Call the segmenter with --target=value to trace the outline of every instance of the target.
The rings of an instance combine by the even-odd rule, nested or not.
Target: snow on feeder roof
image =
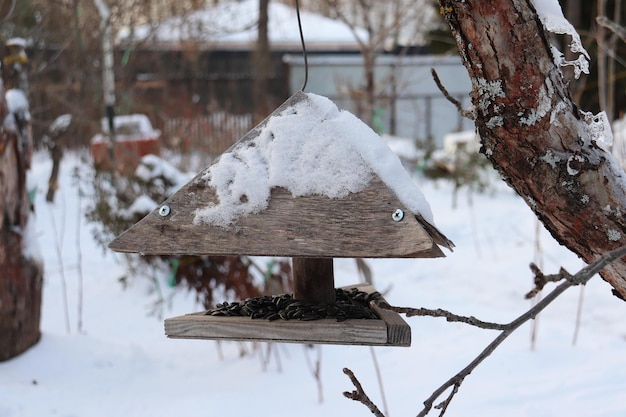
[[[155,210],[112,242],[110,246],[113,250],[155,255],[222,255],[231,254],[302,257],[431,257],[445,256],[436,244],[452,249],[453,244],[434,227],[432,213],[426,200],[399,161],[378,135],[351,113],[340,110],[329,99],[314,94],[298,92],[209,166]]]
[[[213,310],[171,318],[165,321],[165,333],[172,338],[395,346],[409,346],[411,339],[410,327],[398,314],[380,307],[384,299],[371,287],[358,286],[347,291],[356,294],[370,318],[346,313],[342,306],[345,293],[334,288],[333,257],[444,257],[439,245],[451,249],[454,245],[434,227],[430,207],[395,155],[373,131],[350,113],[340,110],[329,100],[320,96],[298,92],[160,206],[113,241],[109,248],[122,252],[137,252],[149,255],[251,255],[292,257],[293,295],[258,298],[237,307],[250,314],[245,317],[231,317],[234,306],[229,303],[227,311]],[[250,310],[264,307],[270,299],[273,306],[263,312]],[[250,320],[251,316],[265,316],[270,311],[267,320]]]

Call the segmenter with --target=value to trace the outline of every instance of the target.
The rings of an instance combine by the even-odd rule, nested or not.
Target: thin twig
[[[424,315],[440,317],[444,317],[449,321],[458,321],[473,325],[484,328],[502,330],[500,334],[475,358],[464,368],[439,387],[424,402],[424,407],[417,417],[425,417],[431,410],[435,401],[446,391],[452,387],[451,392],[445,400],[435,407],[442,409],[440,416],[444,414],[448,406],[466,377],[502,343],[505,339],[526,322],[534,318],[566,290],[572,286],[585,284],[597,273],[610,263],[619,258],[626,255],[626,245],[605,254],[573,276],[562,268],[558,276],[565,280],[526,312],[508,324],[500,324],[483,322],[472,317],[459,316],[443,310],[413,309],[402,308],[389,306],[391,310],[399,312],[412,312],[416,315]],[[352,392],[344,392],[344,396],[364,404],[377,416],[382,416],[376,405],[372,403],[363,390],[361,385],[352,372],[344,367],[344,373],[349,376],[356,389]],[[381,304],[382,309],[388,307]]]
[[[385,417],[374,403],[370,399],[365,393],[360,383],[350,369],[344,367],[343,372],[348,376],[357,390],[350,392],[347,391],[343,393],[344,397],[363,403],[376,417]]]
[[[539,324],[539,316],[538,316],[532,321],[531,326],[530,349],[535,350],[537,339],[538,330]],[[541,300],[541,293],[540,293],[535,296],[532,301],[533,305]]]
[[[605,16],[596,16],[596,22],[600,25],[609,29],[610,30],[622,39],[622,41],[626,42],[626,29],[615,22],[609,19]]]
[[[321,377],[321,362],[322,348],[320,345],[316,345],[315,347],[317,351],[317,358],[314,365],[309,355],[308,350],[311,349],[311,346],[303,345],[307,364],[312,375],[316,381],[317,386],[318,390],[318,401],[321,405],[324,400],[323,393],[323,389]]]
[[[393,311],[399,314],[404,314],[408,317],[421,316],[440,317],[445,318],[449,322],[460,322],[484,329],[497,330],[504,330],[507,328],[507,324],[502,324],[482,321],[472,316],[463,316],[455,314],[443,309],[437,309],[417,308],[392,306],[384,302],[377,302],[377,305],[381,308]]]
[[[261,358],[262,370],[263,372],[267,371],[270,360],[271,354],[271,350],[273,345],[272,343],[268,343],[265,345],[267,348],[265,356],[264,358],[263,355],[263,350],[262,345],[259,350],[259,354]]]
[[[276,362],[276,366],[277,372],[282,373],[282,362],[280,357],[280,353],[278,347],[278,345],[276,345],[274,350],[274,354]]]
[[[254,267],[257,271],[263,275],[265,275],[268,271],[265,270],[258,265],[254,260],[249,257],[245,257],[246,261],[248,262],[248,266],[250,266]]]
[[[540,269],[544,267],[543,260],[543,251],[541,243],[541,236],[542,224],[537,217],[535,220],[535,229],[534,252],[534,262]],[[535,349],[537,341],[537,337],[539,329],[539,321],[540,323],[539,316],[531,323],[530,345],[531,351]],[[533,304],[541,299],[541,294],[537,294],[538,298],[537,300],[533,301]],[[528,293],[526,297],[528,298]]]
[[[63,245],[64,233],[59,234],[54,213],[54,209],[50,206],[50,212],[53,231],[55,239],[55,247],[57,256],[59,263],[59,270],[61,281],[63,301],[65,324],[67,334],[71,333],[69,314],[69,306],[67,290],[67,285],[65,277],[65,271],[63,257],[63,251],[62,247]],[[64,220],[61,230],[64,231]]]
[[[455,98],[451,96],[445,87],[441,82],[435,69],[431,67],[431,73],[436,84],[439,89],[447,100],[451,102],[457,109],[461,116],[465,117],[471,120],[476,120],[476,115],[473,110],[463,109],[462,104]]]
[[[78,290],[77,313],[77,330],[79,334],[83,333],[83,300],[84,292],[83,287],[84,281],[82,265],[82,256],[81,233],[82,209],[82,200],[80,190],[78,193],[78,213],[76,237],[76,247],[78,270],[77,272],[78,276]]]
[[[454,384],[453,388],[447,398],[443,402],[433,407],[436,409],[441,409],[440,416],[443,416],[445,413],[454,396],[455,396],[463,380],[459,380],[458,382]]]
[[[375,350],[373,346],[370,346],[370,354],[371,352],[373,362],[379,385],[383,407],[385,415],[389,416],[389,410],[386,398],[382,377]]]
[[[530,268],[535,276],[534,281],[535,287],[529,292],[525,296],[526,299],[530,299],[536,296],[543,288],[547,283],[552,282],[559,282],[559,281],[571,279],[572,275],[563,268],[561,268],[558,274],[544,275],[540,269],[535,263],[531,263]]]
[[[218,354],[218,358],[220,361],[224,359],[223,351],[222,349],[221,342],[220,340],[216,340],[216,345]]]
[[[432,407],[433,402],[445,391],[450,387],[460,385],[464,379],[468,375],[501,344],[504,340],[518,328],[529,320],[534,318],[553,301],[566,290],[575,285],[584,284],[607,265],[613,261],[625,255],[626,255],[626,245],[607,253],[559,285],[543,299],[525,313],[507,325],[507,329],[502,331],[471,363],[436,390],[424,403],[424,408],[418,415],[418,417],[426,416]],[[453,391],[452,397],[456,391]]]
[[[572,346],[576,345],[581,324],[582,319],[582,315],[584,296],[584,291],[585,287],[581,285],[579,296],[577,309],[575,327],[574,332],[572,340]]]

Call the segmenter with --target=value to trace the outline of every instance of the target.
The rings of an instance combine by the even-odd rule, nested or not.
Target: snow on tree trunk
[[[35,255],[33,237],[33,228],[29,221],[30,206],[26,186],[26,171],[30,163],[30,151],[32,147],[30,121],[27,102],[24,93],[20,90],[10,90],[6,92],[0,80],[0,118],[3,122],[0,126],[0,212],[2,216],[0,224],[0,361],[7,360],[21,354],[40,339],[40,316],[43,275],[41,262]],[[6,97],[12,98],[7,103]]]
[[[442,0],[440,9],[450,26],[473,85],[471,96],[476,115],[476,126],[481,137],[482,151],[488,157],[507,183],[520,194],[554,237],[587,262],[626,243],[626,198],[625,175],[610,153],[601,148],[601,122],[580,111],[573,102],[549,41],[549,38],[531,0],[503,0],[498,2],[478,0],[454,1]],[[614,295],[626,300],[626,262],[623,258],[604,270],[602,276],[613,288]]]

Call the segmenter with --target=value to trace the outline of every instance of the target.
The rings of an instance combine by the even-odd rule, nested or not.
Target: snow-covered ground
[[[249,354],[241,356],[242,344],[173,340],[164,337],[162,318],[149,314],[157,297],[152,283],[145,279],[130,279],[126,290],[117,279],[125,273],[122,257],[97,246],[81,213],[85,204],[72,177],[73,166],[79,163],[77,155],[66,155],[62,166],[60,187],[54,205],[44,201],[51,164],[46,153],[35,154],[31,179],[37,185],[36,216],[38,236],[45,265],[45,276],[41,342],[21,356],[0,364],[0,417],[84,416],[103,417],[230,415],[287,416],[371,416],[364,406],[343,397],[342,392],[354,389],[342,368],[352,369],[371,398],[382,408],[383,403],[370,347],[324,346],[320,349],[297,345],[243,345]],[[582,317],[576,345],[572,345],[581,288],[574,288],[563,295],[540,316],[535,349],[530,349],[531,326],[526,325],[513,335],[466,379],[445,415],[451,416],[626,416],[624,397],[626,390],[626,304],[611,295],[609,286],[598,277],[585,286]],[[545,273],[554,273],[562,266],[574,273],[582,267],[582,262],[555,242],[542,228],[537,239],[535,216],[513,192],[500,184],[493,193],[459,198],[458,208],[452,208],[452,190],[448,184],[417,180],[433,209],[437,226],[456,243],[456,250],[444,259],[371,260],[376,286],[392,304],[446,309],[487,320],[506,322],[518,316],[532,304],[522,297],[533,286],[528,262],[542,262]],[[411,348],[375,348],[390,417],[416,415],[431,392],[472,360],[498,333],[429,318],[410,318],[413,340]],[[168,317],[200,310],[192,294],[180,290],[163,312]],[[337,286],[353,284],[359,280],[353,260],[335,260]],[[318,400],[318,386],[307,363],[321,353],[321,404]],[[83,310],[79,316],[79,293],[83,298]],[[172,292],[162,281],[160,291]]]

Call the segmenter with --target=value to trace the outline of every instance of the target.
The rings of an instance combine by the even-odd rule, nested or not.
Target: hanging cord
[[[302,27],[301,19],[300,14],[299,1],[295,0],[295,4],[299,30],[304,60],[305,72],[305,76],[303,84],[301,88],[301,92],[305,90],[308,80],[308,63],[307,54],[304,37]]]

